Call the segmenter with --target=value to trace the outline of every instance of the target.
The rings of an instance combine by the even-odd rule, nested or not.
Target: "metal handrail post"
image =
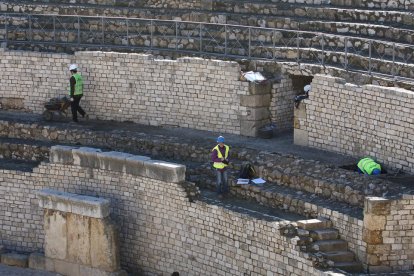
[[[345,64],[345,70],[349,71],[348,70],[348,39],[346,36],[345,41],[345,62],[344,60]]]
[[[299,51],[300,47],[299,34],[299,32],[297,32],[297,38],[296,43],[297,41],[296,45],[297,43],[297,62],[299,65],[300,61],[300,49]]]
[[[227,23],[225,26],[225,56],[227,56]]]
[[[77,32],[78,42],[77,40],[79,46],[80,44],[80,18],[81,17],[77,16],[78,25]]]
[[[56,16],[53,16],[53,21],[52,19],[53,25],[53,42],[56,42]]]
[[[199,44],[199,51],[201,55],[202,51],[202,24],[200,21],[199,28],[199,37],[200,39]]]
[[[249,27],[249,34],[248,39],[249,37],[248,44],[248,56],[250,60],[251,56],[251,27]]]
[[[372,53],[372,40],[369,40],[369,65],[368,72],[371,76],[371,69],[372,63],[371,65]]]
[[[126,17],[126,32],[127,38],[126,36],[127,40],[127,46],[129,46],[129,21]]]
[[[8,43],[8,24],[9,20],[8,15],[6,15],[5,22],[5,45],[7,49]]]
[[[178,23],[179,22],[175,21],[175,41],[176,41],[175,46],[176,52],[178,49]]]
[[[273,56],[273,60],[277,59],[276,58],[276,51],[275,47],[276,41],[276,32],[277,31],[273,30],[273,40],[272,38],[273,42],[273,50],[272,48]]]
[[[153,20],[150,20],[150,47],[152,50],[153,46]]]
[[[33,15],[29,14],[29,41],[32,42],[33,33],[31,32],[33,32],[32,27],[32,16]]]
[[[101,33],[102,37],[102,46],[106,45],[105,44],[105,39],[104,35],[105,37],[104,26],[105,28],[104,24],[104,20],[102,15],[101,19],[101,23],[102,29]]]
[[[395,70],[396,72],[395,67],[395,41],[393,44],[392,59],[392,69],[391,67],[392,72],[391,73],[394,78],[396,73]]]
[[[324,40],[324,36],[322,33],[322,46],[321,44],[322,48],[322,66],[325,66],[325,55],[324,44],[325,44]]]

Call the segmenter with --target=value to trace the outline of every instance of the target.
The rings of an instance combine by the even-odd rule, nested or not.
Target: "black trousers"
[[[82,109],[80,105],[80,101],[83,95],[74,95],[73,98],[73,100],[71,104],[72,117],[73,121],[77,122],[78,121],[77,117],[77,113],[80,112],[78,113],[85,117],[86,112]]]

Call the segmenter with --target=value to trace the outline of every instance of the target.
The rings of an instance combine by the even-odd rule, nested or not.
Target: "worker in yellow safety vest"
[[[70,65],[69,69],[71,73],[70,83],[69,94],[71,102],[72,119],[74,122],[78,122],[77,113],[79,112],[83,118],[84,116],[85,118],[86,113],[80,106],[80,101],[83,96],[83,80],[81,75],[77,72],[78,68],[79,67],[75,64],[71,64],[73,65]]]
[[[229,164],[229,153],[230,147],[224,144],[225,140],[224,136],[220,136],[216,139],[218,144],[212,149],[211,155],[211,159],[213,163],[213,166],[216,171],[216,190],[219,197],[227,196],[229,190],[228,187],[228,182],[227,167]]]
[[[381,174],[381,168],[380,164],[376,163],[373,159],[367,157],[360,160],[357,165],[358,167],[358,171],[364,174],[373,175],[377,175]]]

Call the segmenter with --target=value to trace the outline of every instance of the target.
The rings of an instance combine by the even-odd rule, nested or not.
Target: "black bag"
[[[243,164],[240,170],[239,174],[239,178],[246,179],[250,179],[255,177],[256,173],[255,169],[254,168],[250,163],[245,163],[247,164]]]

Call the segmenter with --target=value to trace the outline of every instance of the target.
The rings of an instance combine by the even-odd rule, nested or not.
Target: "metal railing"
[[[166,20],[116,17],[100,17],[71,15],[17,14],[0,14],[0,41],[11,47],[25,45],[38,45],[49,49],[57,47],[76,49],[86,48],[131,51],[142,50],[147,51],[170,52],[203,56],[215,56],[228,58],[257,59],[303,63],[310,63],[322,66],[333,66],[346,70],[363,72],[369,74],[381,74],[388,77],[414,78],[414,73],[412,69],[414,61],[414,45],[355,37],[303,31],[227,24]]]

